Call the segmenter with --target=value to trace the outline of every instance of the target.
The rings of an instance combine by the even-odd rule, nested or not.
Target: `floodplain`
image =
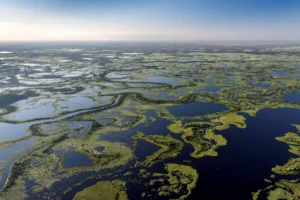
[[[8,44],[0,45],[0,60],[0,199],[28,200],[33,199],[100,199],[150,199],[235,199],[239,200],[280,199],[300,199],[300,44],[236,44],[132,43],[97,43],[93,44],[77,43],[34,43],[30,45]]]

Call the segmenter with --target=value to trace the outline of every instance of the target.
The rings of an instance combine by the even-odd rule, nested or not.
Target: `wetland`
[[[178,43],[174,44],[152,43],[108,43],[91,44],[79,43],[35,43],[27,47],[15,44],[0,44],[0,52],[12,52],[1,55],[0,70],[0,199],[30,200],[35,199],[191,199],[204,199],[259,200],[300,199],[300,57],[300,51],[291,44],[229,45]]]

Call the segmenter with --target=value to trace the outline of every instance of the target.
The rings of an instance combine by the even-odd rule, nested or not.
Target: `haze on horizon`
[[[106,1],[88,0],[53,0],[49,1],[27,0],[0,0],[0,41],[127,41],[170,41],[209,40],[300,40],[300,1],[290,0],[214,0],[153,0],[149,1],[137,0],[112,0]]]

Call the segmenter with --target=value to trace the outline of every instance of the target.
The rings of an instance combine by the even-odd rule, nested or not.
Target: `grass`
[[[92,142],[88,142],[89,145],[86,145],[78,147],[75,151],[81,153],[87,154],[92,161],[93,159],[94,165],[92,166],[80,166],[68,168],[64,168],[63,163],[63,161],[59,162],[59,167],[57,171],[59,172],[68,171],[78,171],[96,169],[107,168],[111,168],[119,166],[124,165],[130,161],[133,157],[133,153],[132,150],[121,143],[104,141],[96,141]],[[104,148],[104,150],[100,152],[95,151],[94,148],[98,147],[99,146],[105,147]]]
[[[246,128],[245,117],[237,114],[235,113],[229,113],[225,115],[220,117],[220,118],[213,121],[214,122],[220,122],[224,125],[217,126],[216,129],[222,131],[220,130],[225,130],[231,127],[230,126],[230,125],[234,125],[238,127],[239,128]]]
[[[162,196],[166,196],[171,193],[175,193],[180,194],[179,200],[180,199],[184,199],[188,197],[191,193],[192,189],[194,189],[198,180],[199,175],[198,174],[196,170],[190,166],[177,164],[166,164],[165,167],[168,172],[168,179],[169,185],[165,185],[160,188],[159,189],[159,194]],[[181,189],[186,188],[187,192],[183,192]]]
[[[294,124],[292,125],[297,128],[297,129],[300,134],[300,125]]]
[[[276,137],[275,139],[281,142],[283,142],[289,145],[289,151],[294,154],[300,156],[300,138],[299,134],[294,133],[290,132],[289,132],[284,135],[285,136],[280,137]]]
[[[300,171],[300,157],[296,158],[293,158],[289,159],[289,161],[285,164],[281,166],[280,165],[276,165],[272,170],[274,173],[282,175],[298,175]]]
[[[120,200],[127,200],[128,198],[126,192],[126,183],[122,181],[118,180],[114,180],[116,181],[102,181],[90,187],[85,188],[84,190],[79,192],[74,196],[73,200],[107,200],[111,199]]]
[[[182,136],[185,142],[190,144],[194,147],[194,151],[190,155],[195,158],[201,158],[205,156],[216,156],[218,155],[217,151],[216,151],[219,147],[224,146],[227,144],[227,140],[221,135],[216,134],[214,133],[214,129],[210,128],[208,129],[204,129],[198,128],[197,123],[196,125],[195,123],[196,127],[191,127],[185,128],[184,133]]]
[[[182,128],[182,122],[180,121],[176,121],[176,122],[171,124],[167,127],[172,133],[176,133],[177,134],[182,133],[183,129]]]

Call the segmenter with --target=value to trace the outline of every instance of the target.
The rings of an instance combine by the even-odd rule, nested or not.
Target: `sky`
[[[300,0],[0,0],[0,41],[193,41],[216,40],[300,40]]]

